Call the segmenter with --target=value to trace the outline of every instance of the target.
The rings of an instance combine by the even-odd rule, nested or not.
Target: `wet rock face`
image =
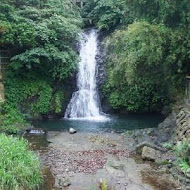
[[[98,86],[100,86],[105,82],[106,76],[106,50],[102,42],[99,41],[98,46],[98,52],[96,58],[97,63],[98,63],[97,73],[97,77],[98,81],[97,79]]]
[[[108,113],[112,112],[112,109],[108,102],[106,100],[103,94],[102,90],[102,86],[106,81],[106,68],[107,54],[106,49],[104,44],[105,36],[104,36],[101,34],[99,34],[99,36],[98,41],[99,39],[98,46],[98,50],[96,58],[97,64],[97,75],[96,73],[97,80],[97,84],[99,96],[102,107],[102,111],[106,113]]]
[[[158,129],[156,135],[158,138],[158,139],[157,143],[159,144],[161,142],[166,142],[170,141],[174,132],[176,124],[176,113],[171,113],[163,122],[158,125]]]

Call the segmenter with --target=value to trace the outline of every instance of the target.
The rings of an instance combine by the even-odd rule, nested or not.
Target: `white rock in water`
[[[77,132],[74,128],[70,128],[69,130],[70,134],[73,134]]]

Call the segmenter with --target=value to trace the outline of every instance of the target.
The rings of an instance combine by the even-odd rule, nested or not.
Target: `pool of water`
[[[144,114],[140,115],[136,115],[118,116],[109,116],[109,120],[101,121],[80,120],[71,120],[67,119],[53,120],[39,120],[33,121],[33,125],[37,128],[39,128],[50,131],[67,131],[70,127],[74,128],[79,132],[112,132],[110,131],[119,132],[123,132],[127,130],[139,129],[146,128],[150,128],[157,127],[159,123],[163,121],[164,120],[164,116],[160,114]]]

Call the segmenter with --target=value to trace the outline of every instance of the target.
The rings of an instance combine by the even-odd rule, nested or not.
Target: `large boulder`
[[[161,152],[150,147],[146,146],[144,146],[142,150],[142,158],[145,160],[154,161],[159,158],[161,157]]]

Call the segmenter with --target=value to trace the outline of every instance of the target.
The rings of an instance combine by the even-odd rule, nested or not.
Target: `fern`
[[[179,165],[181,169],[184,173],[190,173],[190,166],[186,161],[182,160],[181,160],[179,164]]]
[[[179,165],[181,169],[184,173],[190,173],[190,163],[189,165],[190,161],[190,140],[186,140],[188,141],[185,141],[176,147],[175,149],[179,158],[178,159]]]

